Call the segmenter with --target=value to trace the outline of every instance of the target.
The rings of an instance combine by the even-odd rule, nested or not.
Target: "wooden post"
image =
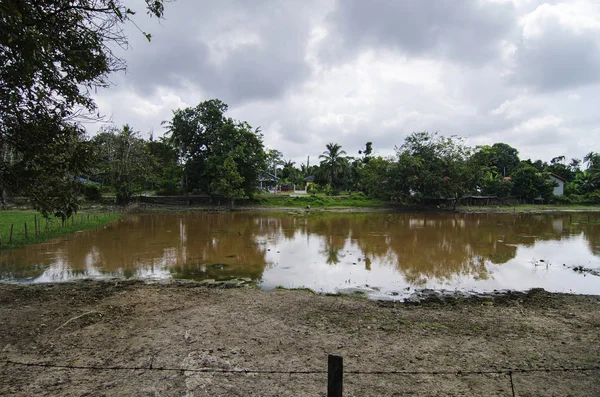
[[[328,388],[327,397],[342,397],[343,381],[343,359],[341,356],[329,355],[328,358]]]
[[[0,232],[0,245],[2,245],[2,237]]]
[[[9,244],[12,244],[13,236],[13,234],[14,224],[11,224],[10,233],[9,240]]]
[[[34,235],[37,235],[37,214],[34,214]]]
[[[28,232],[27,223],[25,222],[24,224],[25,238],[28,239]]]
[[[48,219],[46,219],[45,223],[46,221],[45,227],[45,231],[48,231]]]

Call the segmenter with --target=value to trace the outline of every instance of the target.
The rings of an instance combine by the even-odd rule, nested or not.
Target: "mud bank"
[[[221,285],[208,286],[195,283],[146,284],[138,282],[88,281],[72,283],[35,285],[0,284],[0,395],[111,396],[115,395],[180,396],[324,396],[326,386],[327,354],[343,355],[346,372],[344,396],[441,395],[471,396],[511,396],[511,385],[507,374],[387,375],[361,374],[355,372],[390,371],[472,371],[520,369],[530,370],[598,367],[600,363],[600,296],[550,294],[538,289],[527,293],[500,294],[448,299],[424,299],[413,303],[382,302],[344,296],[324,296],[305,291],[282,290],[262,291],[247,286]],[[516,396],[600,396],[600,371],[515,372],[513,378]],[[224,372],[194,372],[199,369],[222,370],[310,371],[304,374]],[[80,369],[24,366],[14,363],[34,363],[46,365],[76,366]]]

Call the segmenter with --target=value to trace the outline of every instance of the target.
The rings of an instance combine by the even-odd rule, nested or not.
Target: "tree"
[[[372,142],[367,142],[365,145],[365,149],[362,149],[358,151],[359,156],[360,155],[363,155],[362,161],[365,163],[367,163],[371,158],[372,152],[373,154]]]
[[[492,168],[498,175],[505,176],[509,176],[512,172],[519,164],[518,150],[504,143],[496,143],[492,146],[486,145],[478,146],[475,153],[473,155],[473,160],[478,166]]]
[[[257,187],[259,173],[265,169],[267,157],[264,150],[260,129],[254,129],[246,122],[240,122],[224,116],[228,105],[217,99],[212,99],[200,103],[196,107],[175,110],[171,121],[166,123],[169,136],[169,141],[178,151],[180,159],[184,167],[184,186],[187,191],[197,189],[207,192],[211,190],[212,179],[218,174],[219,169],[230,155],[234,160],[241,175],[244,179],[243,188],[246,195],[251,196]]]
[[[215,194],[224,196],[230,204],[233,208],[235,198],[236,199],[246,198],[243,187],[244,183],[244,178],[239,172],[235,161],[232,156],[228,156],[220,168],[219,168],[211,182],[211,189]]]
[[[548,173],[539,171],[538,169],[526,162],[522,162],[519,167],[516,168],[511,176],[511,181],[513,184],[513,194],[524,200],[533,201],[536,199],[541,198],[546,201],[553,195],[553,190],[556,185],[556,183],[551,180]]]
[[[109,86],[108,74],[125,68],[125,62],[111,51],[112,45],[126,46],[127,42],[122,26],[134,16],[134,11],[125,6],[121,0],[62,0],[48,1],[26,0],[1,0],[0,5],[0,105],[0,148],[15,161],[3,162],[0,167],[0,185],[5,189],[21,192],[29,197],[33,204],[45,214],[55,212],[66,213],[75,209],[77,205],[71,181],[87,166],[87,151],[82,129],[74,120],[86,112],[95,113],[96,106],[90,95],[92,88]],[[146,0],[148,13],[160,18],[164,10],[162,0]]]
[[[587,165],[587,170],[589,173],[590,181],[594,186],[596,188],[600,187],[600,153],[590,152],[585,156],[583,160]]]
[[[145,187],[152,190],[156,189],[158,194],[170,195],[179,193],[181,189],[182,168],[178,161],[178,154],[174,147],[168,143],[166,138],[162,137],[156,140],[151,136],[150,140],[145,143],[151,164],[149,177]]]
[[[343,156],[347,153],[343,150],[341,150],[341,145],[334,143],[330,143],[326,145],[327,150],[323,152],[324,153],[318,157],[321,159],[321,167],[326,170],[329,176],[329,182],[332,188],[337,186],[336,176],[342,171],[345,164]]]
[[[494,165],[498,173],[504,176],[508,176],[512,174],[513,170],[519,165],[520,160],[518,154],[518,150],[504,143],[495,143],[492,147],[494,154]]]
[[[473,171],[469,161],[472,149],[464,145],[464,139],[455,136],[449,137],[440,136],[436,133],[418,132],[407,136],[402,146],[396,149],[398,157],[398,176],[403,181],[395,183],[401,190],[400,195],[404,197],[413,197],[422,202],[427,199],[438,198],[452,199],[454,208],[458,205],[458,200],[473,189]]]
[[[359,171],[358,181],[361,190],[366,194],[372,197],[389,200],[394,196],[394,191],[392,181],[392,177],[395,165],[391,160],[380,157],[372,157]]]
[[[152,164],[146,148],[145,142],[140,138],[138,133],[132,130],[129,125],[125,125],[121,130],[115,127],[106,127],[92,141],[97,151],[97,167],[96,176],[105,185],[112,187],[116,193],[117,204],[122,205],[128,204],[135,193],[141,191],[143,184],[147,181]]]

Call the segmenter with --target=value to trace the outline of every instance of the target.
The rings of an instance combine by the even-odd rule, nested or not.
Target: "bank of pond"
[[[182,213],[131,214],[108,223],[100,222],[76,233],[64,234],[43,242],[0,251],[0,281],[30,283],[57,282],[88,278],[220,280],[249,279],[262,288],[308,288],[317,292],[361,292],[378,299],[403,299],[419,289],[488,292],[493,290],[543,288],[549,291],[600,295],[600,213],[502,214],[400,213],[331,213],[190,212]]]

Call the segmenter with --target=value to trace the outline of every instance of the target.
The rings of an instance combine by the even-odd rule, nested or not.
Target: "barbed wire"
[[[160,371],[183,372],[239,374],[328,374],[328,370],[322,370],[318,369],[312,370],[283,370],[261,369],[235,369],[206,367],[196,368],[166,367],[159,367],[151,365],[147,366],[112,366],[57,364],[38,362],[22,362],[10,360],[5,360],[5,364],[18,366],[77,370],[128,371],[144,370],[145,371]],[[346,375],[452,375],[456,376],[473,375],[482,375],[501,374],[511,376],[515,373],[585,372],[596,371],[600,371],[600,366],[594,366],[590,367],[573,367],[551,368],[526,368],[470,370],[435,370],[431,371],[407,370],[385,370],[371,371],[349,370],[342,371]]]

